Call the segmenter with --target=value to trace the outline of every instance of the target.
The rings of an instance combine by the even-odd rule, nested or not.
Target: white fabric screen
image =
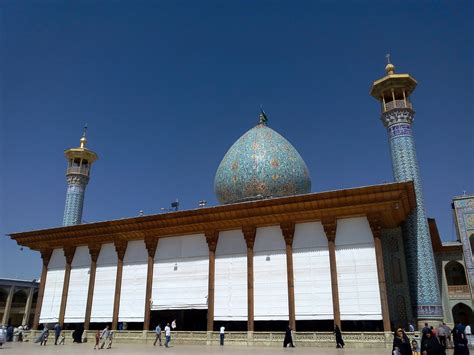
[[[296,320],[312,320],[333,319],[333,312],[331,279],[327,238],[320,222],[301,223],[295,226],[295,232],[293,244],[293,261],[295,296],[295,304]]]
[[[112,244],[103,244],[97,261],[96,275],[91,313],[91,322],[112,322],[115,290],[115,286],[117,267],[117,257],[114,245]]]
[[[208,278],[209,262],[209,256],[208,248],[204,234],[192,235],[164,238],[159,239],[158,246],[155,257],[152,298],[152,310],[181,309],[207,309]]]
[[[84,322],[87,300],[87,296],[89,284],[90,270],[90,254],[87,246],[77,247],[76,249],[71,266],[71,270],[67,301],[65,313],[65,323],[73,323]]]
[[[336,243],[336,254],[341,320],[381,320],[382,316],[374,242],[372,233],[366,217],[359,217],[337,220]]]
[[[65,268],[66,261],[64,256],[63,249],[54,249],[49,262],[42,305],[40,317],[40,323],[58,322],[61,301],[64,282]]]
[[[247,304],[247,259],[245,239],[241,230],[228,231],[220,232],[216,252],[215,275],[215,303],[214,320],[246,321],[248,309]]]
[[[285,243],[279,226],[258,228],[254,248],[254,318],[256,321],[261,320],[286,320],[289,318],[288,307],[288,290],[286,260]]]
[[[144,241],[129,241],[124,258],[122,278],[121,293],[119,313],[119,321],[134,322],[144,322],[144,312],[146,291],[147,269],[147,259],[148,255]]]

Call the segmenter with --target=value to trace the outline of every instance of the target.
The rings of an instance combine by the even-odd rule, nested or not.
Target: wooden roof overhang
[[[73,246],[108,243],[118,240],[138,240],[146,238],[163,237],[237,229],[247,226],[261,227],[288,222],[296,223],[319,220],[330,220],[355,216],[371,215],[375,216],[383,228],[392,228],[400,225],[416,205],[413,183],[409,182],[393,183],[325,192],[300,195],[225,205],[116,220],[10,234],[9,236],[19,244],[34,250],[40,250]]]

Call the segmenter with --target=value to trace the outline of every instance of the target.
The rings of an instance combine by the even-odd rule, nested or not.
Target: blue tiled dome
[[[261,123],[248,131],[233,144],[224,157],[219,166],[216,173],[214,187],[218,200],[224,204],[275,197],[286,196],[309,193],[311,189],[311,182],[307,166],[298,152],[286,139],[263,123]]]

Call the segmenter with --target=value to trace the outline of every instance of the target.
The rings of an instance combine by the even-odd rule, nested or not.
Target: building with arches
[[[373,82],[370,93],[380,104],[382,122],[388,134],[395,182],[377,185],[323,192],[312,192],[309,169],[296,149],[281,135],[269,127],[267,115],[262,111],[256,126],[245,133],[230,147],[217,169],[214,185],[220,205],[95,223],[82,224],[81,219],[86,185],[89,181],[92,163],[97,160],[97,154],[86,147],[87,140],[84,133],[79,146],[65,151],[68,162],[66,206],[62,227],[11,234],[17,242],[41,253],[43,267],[34,324],[59,322],[67,327],[81,326],[86,330],[99,329],[110,323],[113,329],[151,330],[157,323],[177,319],[181,330],[214,332],[224,323],[228,330],[246,331],[251,339],[255,332],[282,330],[289,324],[298,331],[330,331],[336,323],[345,331],[388,331],[415,319],[420,324],[471,319],[472,311],[472,253],[469,245],[470,217],[459,217],[458,223],[461,242],[441,243],[434,220],[427,219],[412,130],[414,111],[410,96],[418,82],[408,74],[396,74],[394,64],[388,63],[385,76]],[[470,203],[462,199],[454,201],[457,211],[473,212]],[[467,261],[466,247],[471,259]]]
[[[30,281],[13,279],[0,279],[0,316],[1,324],[8,325],[26,325],[31,326],[33,322],[32,311],[36,310],[36,306],[38,294],[39,282],[35,280]]]

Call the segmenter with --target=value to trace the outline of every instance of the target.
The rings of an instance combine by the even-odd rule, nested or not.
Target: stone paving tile
[[[201,346],[179,345],[168,348],[156,346],[140,344],[125,344],[121,343],[115,344],[111,350],[93,350],[93,346],[89,343],[85,344],[68,344],[61,346],[48,345],[45,347],[30,343],[8,343],[0,348],[0,355],[17,355],[41,354],[45,355],[54,354],[66,354],[70,355],[91,354],[137,355],[140,354],[166,354],[170,355],[185,354],[247,354],[251,353],[259,355],[273,354],[300,354],[339,355],[352,354],[357,355],[381,354],[391,355],[390,349],[355,349],[349,348],[345,349],[306,347],[287,348],[271,347],[219,346]],[[452,354],[451,350],[446,354]]]

